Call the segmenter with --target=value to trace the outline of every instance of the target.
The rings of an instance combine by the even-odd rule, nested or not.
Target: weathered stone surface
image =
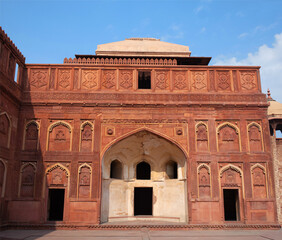
[[[233,220],[242,224],[277,224],[276,202],[281,209],[281,149],[279,140],[270,139],[267,112],[268,102],[260,89],[259,67],[219,67],[203,65],[189,66],[169,57],[176,53],[175,49],[168,51],[170,44],[165,44],[167,53],[156,59],[137,57],[91,57],[66,60],[64,64],[25,64],[23,57],[1,30],[0,91],[0,219],[0,223],[46,224],[53,220],[50,216],[62,210],[62,215],[58,216],[59,223],[79,225],[131,221],[139,219],[195,224],[228,224],[226,199],[231,198],[236,215]],[[144,218],[134,214],[136,205],[134,195],[137,188],[152,188],[151,204],[152,212]],[[137,72],[142,69],[151,72],[150,89],[140,89]],[[136,174],[138,164],[143,162],[150,165],[150,179],[139,179]],[[19,65],[20,73],[16,84],[12,77],[16,61]],[[51,213],[55,201],[61,204]],[[189,49],[181,47],[189,59]],[[116,49],[112,49],[117,55],[121,53]],[[278,215],[281,222],[281,210]],[[142,201],[148,201],[145,196]]]

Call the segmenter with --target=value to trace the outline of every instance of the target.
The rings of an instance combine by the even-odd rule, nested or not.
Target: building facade
[[[192,57],[188,47],[164,42],[150,38],[133,38],[118,42],[99,45],[95,55],[78,55],[73,59],[65,59],[63,64],[26,64],[25,59],[1,28],[0,89],[0,162],[1,224],[62,224],[76,226],[128,223],[133,225],[135,220],[159,221],[191,225],[196,224],[221,225],[229,223],[249,225],[256,224],[274,226],[278,221],[276,202],[273,158],[267,109],[269,103],[261,91],[259,67],[209,66],[210,57]]]

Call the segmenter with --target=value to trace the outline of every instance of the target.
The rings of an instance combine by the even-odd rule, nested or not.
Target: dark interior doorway
[[[63,220],[64,204],[65,189],[49,189],[49,194],[48,205],[49,209],[48,220],[51,221],[61,221]]]
[[[139,215],[152,215],[152,196],[153,191],[152,187],[135,187],[134,190],[134,216]]]
[[[137,165],[136,170],[136,179],[149,180],[151,179],[151,168],[149,164],[143,161],[144,162],[141,162]]]
[[[239,221],[239,204],[238,189],[223,189],[224,201],[224,209],[225,221]]]

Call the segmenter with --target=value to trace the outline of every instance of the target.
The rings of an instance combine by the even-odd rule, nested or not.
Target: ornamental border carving
[[[59,168],[66,173],[67,183],[67,187],[63,187],[64,189],[66,188],[67,190],[65,194],[65,197],[68,198],[68,194],[70,186],[70,173],[67,167],[66,167],[60,163],[56,163],[52,165],[51,166],[46,168],[44,176],[42,192],[42,197],[45,198],[46,189],[52,188],[52,186],[47,186],[47,175],[54,170],[54,169]]]
[[[224,172],[228,170],[229,169],[231,169],[239,173],[241,178],[243,177],[243,171],[238,167],[232,164],[228,164],[224,166],[220,169],[220,178],[222,178]]]
[[[36,173],[37,169],[36,162],[22,162],[22,164],[20,168],[19,184],[18,187],[18,196],[20,199],[21,195],[21,191],[22,177],[23,171],[25,167],[29,166],[29,165],[33,167],[34,172],[33,189],[33,198],[35,194],[35,187],[36,177]]]
[[[169,124],[172,123],[188,123],[188,120],[186,119],[103,119],[102,122],[102,124],[154,124],[165,123]]]
[[[50,125],[49,126],[47,132],[47,136],[46,151],[49,151],[49,144],[50,134],[55,127],[61,125],[62,125],[68,128],[69,129],[70,137],[70,146],[69,150],[71,151],[72,147],[72,128],[70,124],[64,121],[57,121],[55,122]]]
[[[78,168],[77,181],[77,198],[79,198],[79,187],[80,183],[79,181],[81,170],[81,168],[85,167],[89,168],[90,172],[90,183],[89,198],[91,198],[92,188],[92,169],[91,165],[85,162],[86,163],[82,163]]]
[[[29,121],[25,123],[24,131],[23,135],[23,139],[22,150],[26,150],[25,149],[26,133],[28,126],[34,123],[37,127],[38,133],[37,141],[36,150],[40,149],[39,148],[40,131],[40,121],[38,120],[29,120]]]
[[[265,102],[265,106],[267,106],[265,96],[261,94],[250,95],[240,95],[235,93],[229,94],[219,94],[221,95],[211,94],[196,93],[186,94],[176,94],[172,93],[168,94],[155,93],[153,94],[148,94],[146,95],[142,94],[142,100],[151,102],[147,105],[156,104],[160,105],[167,104],[167,102],[172,102],[175,104],[192,104],[195,100],[195,104],[200,104],[199,101],[203,104],[207,104],[211,105],[218,104],[228,104],[229,101],[233,105],[236,103],[242,103],[250,105],[250,103],[261,104],[261,102]],[[116,100],[120,106],[120,97],[124,95],[124,93],[94,92],[40,92],[30,92],[30,94],[24,94],[23,98],[25,102],[30,102],[30,96],[36,103],[36,100],[40,100],[41,103],[44,100],[48,100],[57,101],[59,100],[67,102],[66,100],[76,101],[80,102],[85,101],[89,101],[104,100],[111,101],[115,104]],[[132,101],[138,101],[140,97],[139,94],[131,94],[127,96],[127,103],[131,105],[135,105],[139,103],[132,103]],[[161,98],[163,103],[158,103]],[[158,102],[154,101],[158,100]]]
[[[240,130],[239,127],[232,123],[228,122],[224,122],[220,124],[219,124],[216,129],[216,135],[217,149],[218,153],[219,151],[219,141],[218,137],[220,129],[226,126],[228,126],[234,129],[238,135],[238,137],[239,143],[238,141],[239,147],[239,152],[241,152],[242,151],[241,140]]]
[[[64,171],[66,172],[66,177],[69,178],[70,174],[70,173],[68,169],[68,168],[63,165],[59,163],[56,163],[46,169],[45,171],[45,175],[48,174],[57,168],[59,168]]]
[[[261,144],[262,152],[264,152],[264,142],[263,138],[262,129],[261,125],[256,122],[252,121],[254,122],[249,123],[247,126],[247,132],[248,148],[249,153],[250,151],[250,142],[249,131],[250,127],[255,126],[259,129],[261,140]]]
[[[2,192],[0,194],[1,194],[0,196],[3,198],[5,194],[6,185],[7,169],[7,161],[2,158],[0,158],[0,162],[2,162],[4,166],[4,174],[3,179]]]
[[[10,146],[11,133],[12,127],[12,122],[10,117],[6,111],[5,111],[1,113],[0,112],[0,116],[2,115],[6,115],[7,118],[9,122],[8,136],[7,143],[7,147],[9,150]]]
[[[87,120],[86,120],[82,122],[80,126],[80,132],[79,147],[79,152],[81,151],[82,139],[82,132],[83,130],[85,125],[89,125],[91,128],[91,135],[92,135],[91,137],[92,141],[91,148],[91,152],[93,152],[94,146],[94,125],[91,121]]]

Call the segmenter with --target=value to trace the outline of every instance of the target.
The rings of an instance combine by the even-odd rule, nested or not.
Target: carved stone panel
[[[31,69],[30,72],[30,88],[36,90],[34,89],[42,90],[46,89],[46,88],[48,81],[48,69]]]
[[[218,147],[219,151],[223,152],[234,151],[240,151],[239,142],[239,135],[237,131],[232,127],[228,125],[225,125],[219,129],[218,134]]]
[[[156,89],[161,90],[169,90],[169,72],[167,71],[156,71],[155,78],[155,85]]]
[[[102,75],[103,76],[102,79],[102,89],[108,89],[115,90],[116,84],[116,71],[114,70],[103,70]]]
[[[63,187],[67,186],[68,182],[68,175],[66,171],[63,167],[59,165],[55,165],[54,167],[48,170],[47,175],[47,182],[48,186],[59,186]]]
[[[70,90],[71,88],[71,70],[69,69],[59,69],[58,72],[58,89],[61,90]]]
[[[79,186],[78,197],[81,198],[89,198],[90,196],[90,187],[91,175],[91,171],[89,167],[88,166],[84,166],[80,168],[79,177]]]
[[[32,198],[34,195],[34,190],[35,174],[35,170],[33,166],[31,165],[27,165],[22,169],[21,178],[21,188],[20,195],[21,197],[25,197]]]
[[[192,77],[192,90],[195,91],[207,91],[208,87],[207,78],[207,72],[205,71],[191,71]]]
[[[216,72],[217,80],[217,90],[220,91],[231,91],[231,79],[230,72],[228,71],[218,71]]]
[[[236,169],[231,167],[221,173],[221,185],[224,187],[238,187],[242,185],[240,172]]]
[[[49,134],[49,151],[69,151],[70,149],[71,132],[70,132],[69,128],[64,125],[60,124],[59,124],[52,129]]]
[[[196,137],[197,151],[208,151],[208,133],[206,125],[202,124],[198,124],[197,126],[196,133]]]
[[[5,147],[9,146],[8,145],[9,136],[10,124],[9,120],[6,114],[1,114],[0,117],[0,146]]]
[[[256,90],[257,88],[257,83],[256,72],[254,71],[240,71],[241,90],[242,89],[244,91],[249,91]]]
[[[81,87],[82,89],[93,90],[98,88],[98,70],[82,70],[82,82]]]
[[[204,167],[201,167],[198,172],[198,176],[199,190],[198,188],[199,194],[199,198],[210,198],[210,174],[208,169]]]
[[[176,90],[188,90],[188,81],[186,71],[174,71],[172,75],[173,77],[173,89]]]
[[[35,123],[31,123],[26,127],[25,142],[25,150],[29,150],[36,151],[37,149],[38,135],[38,131],[37,124]]]
[[[128,89],[126,90],[132,89],[133,85],[133,71],[131,70],[120,70],[119,88],[122,89]]]
[[[259,167],[256,167],[252,169],[252,173],[253,189],[253,198],[260,199],[266,198],[267,197],[266,190],[266,178],[265,173],[263,169]]]
[[[85,152],[89,152],[92,151],[93,137],[93,133],[92,128],[89,124],[85,124],[82,130],[81,131],[81,151]]]
[[[249,138],[249,142],[250,150],[251,152],[255,152],[262,151],[262,146],[261,133],[259,127],[255,125],[251,125],[248,129]]]

